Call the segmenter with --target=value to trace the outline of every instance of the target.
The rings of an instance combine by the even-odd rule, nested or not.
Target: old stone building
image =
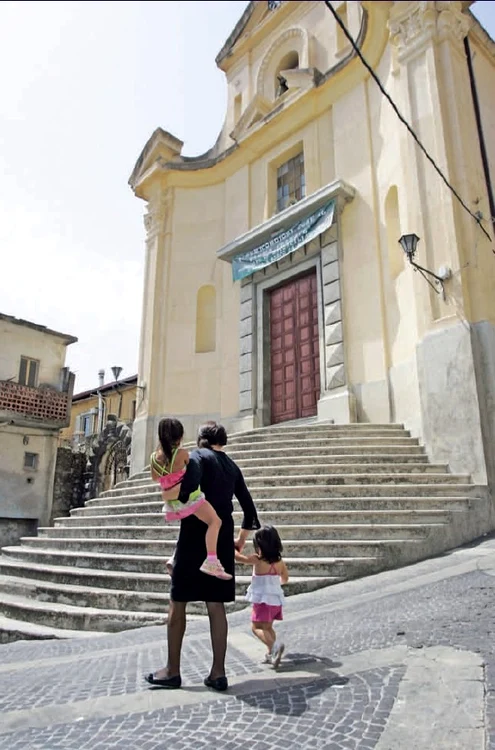
[[[60,429],[69,423],[74,376],[65,366],[66,348],[78,339],[31,322],[0,314],[0,546],[15,542],[23,535],[36,533],[37,525],[47,524],[50,518],[57,447]]]
[[[486,484],[494,472],[495,410],[495,262],[493,236],[495,153],[495,45],[470,12],[470,2],[333,2],[337,20],[323,2],[251,2],[216,58],[229,90],[224,125],[215,145],[201,157],[184,157],[180,139],[159,127],[141,152],[129,182],[136,195],[146,202],[146,267],[138,383],[143,394],[133,432],[133,470],[144,467],[155,439],[158,419],[169,412],[183,419],[190,436],[204,418],[220,418],[232,431],[308,417],[337,422],[402,423],[423,441],[432,460],[448,462],[454,471],[468,472],[477,484]],[[351,45],[338,19],[356,40],[357,46],[439,169],[465,203],[464,208],[399,119]],[[420,236],[415,255],[403,252],[399,238]],[[416,269],[410,259],[437,277]]]

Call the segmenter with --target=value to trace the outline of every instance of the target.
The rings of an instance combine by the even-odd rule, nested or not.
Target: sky
[[[215,57],[244,10],[247,2],[150,0],[90,1],[3,0],[0,4],[0,278],[0,312],[23,318],[78,337],[80,341],[67,349],[67,363],[76,374],[76,392],[98,385],[98,369],[106,369],[106,382],[112,381],[111,366],[123,367],[121,378],[137,373],[144,259],[144,203],[133,196],[127,182],[135,162],[151,133],[160,126],[184,141],[183,155],[194,156],[206,151],[215,141],[223,122],[226,100],[225,75],[215,67]],[[495,39],[495,0],[477,1],[472,9]]]

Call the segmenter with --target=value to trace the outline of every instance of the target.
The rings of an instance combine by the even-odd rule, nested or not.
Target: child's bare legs
[[[231,579],[232,575],[226,573],[217,556],[217,546],[219,533],[222,523],[220,519],[212,506],[209,502],[204,502],[193,515],[207,525],[206,538],[207,558],[200,569],[202,572],[227,580]]]
[[[218,538],[222,522],[209,502],[204,502],[194,514],[200,520],[207,525],[206,538],[207,555],[217,557],[217,546]]]
[[[264,659],[264,663],[272,664],[276,668],[278,668],[285,649],[283,642],[276,645],[276,634],[273,627],[273,622],[252,622],[252,632],[267,648],[267,652]]]
[[[268,656],[270,656],[276,640],[276,636],[272,622],[252,622],[252,632],[267,648]]]

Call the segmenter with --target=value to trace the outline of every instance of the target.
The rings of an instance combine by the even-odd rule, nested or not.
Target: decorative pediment
[[[266,116],[273,106],[273,105],[261,95],[257,94],[245,110],[232,132],[231,136],[234,140],[238,140],[242,135]]]
[[[240,44],[253,34],[253,32],[263,25],[266,19],[270,19],[278,8],[283,3],[271,3],[264,0],[252,0],[247,6],[244,12],[216,58],[216,62],[221,68],[223,62],[233,54],[237,45]]]
[[[168,132],[161,128],[157,128],[147,142],[140,155],[129,179],[129,183],[134,190],[147,173],[154,167],[173,160],[175,158],[179,157],[184,143]]]

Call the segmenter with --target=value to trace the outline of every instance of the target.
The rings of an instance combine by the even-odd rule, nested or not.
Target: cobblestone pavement
[[[231,614],[228,673],[231,689],[225,694],[211,693],[201,683],[208,671],[210,656],[207,622],[194,620],[187,629],[183,661],[183,690],[169,692],[147,689],[142,675],[161,666],[165,658],[164,629],[154,627],[86,640],[18,642],[0,647],[0,750],[120,750],[203,749],[214,747],[220,750],[270,750],[302,748],[327,750],[495,750],[495,542],[494,538],[430,561],[287,600],[285,620],[277,628],[288,649],[279,671],[260,664],[262,649],[249,633],[248,611]]]

